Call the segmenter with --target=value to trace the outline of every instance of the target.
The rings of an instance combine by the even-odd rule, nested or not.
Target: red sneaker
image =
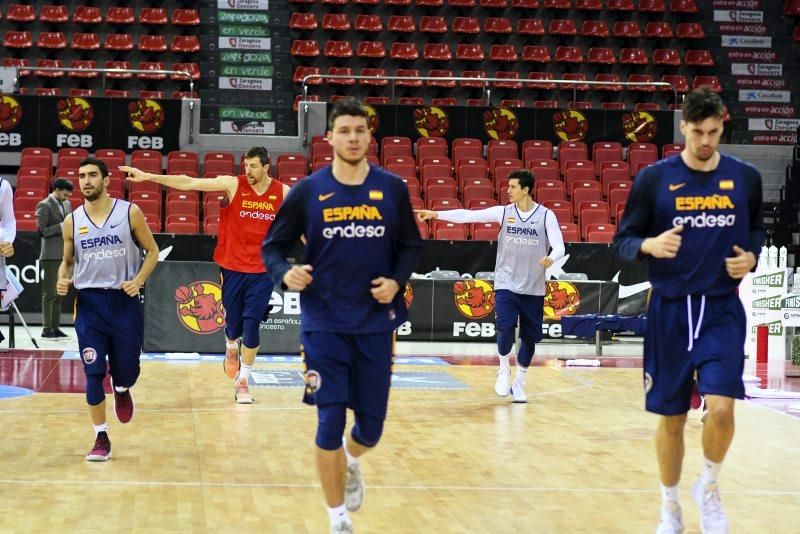
[[[693,380],[691,397],[690,402],[690,407],[695,410],[700,408],[702,404],[702,397],[697,386],[697,382]]]
[[[123,392],[118,392],[114,386],[112,379],[112,386],[114,402],[114,410],[118,420],[123,424],[130,422],[133,417],[135,406],[130,390],[130,388]]]
[[[86,460],[95,462],[106,461],[111,457],[111,444],[106,431],[102,431],[97,434],[95,443],[92,449],[85,457]]]

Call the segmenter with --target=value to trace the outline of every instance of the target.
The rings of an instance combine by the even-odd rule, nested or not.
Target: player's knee
[[[501,355],[508,355],[512,350],[515,338],[515,332],[514,328],[509,328],[507,329],[502,329],[498,331],[497,338],[498,350]]]
[[[259,326],[260,322],[254,319],[248,318],[244,318],[241,336],[243,346],[249,348],[254,348],[260,346]]]
[[[332,404],[328,405],[318,406],[318,424],[315,444],[322,449],[331,451],[336,450],[342,446],[342,438],[344,434],[346,419],[346,406],[343,404]]]
[[[686,419],[686,414],[679,414],[681,415],[667,416],[662,416],[660,423],[661,430],[663,434],[671,438],[678,438],[683,436]]]
[[[707,403],[708,415],[715,425],[720,426],[732,426],[734,423],[734,418],[733,403]]]
[[[92,406],[95,406],[101,403],[105,400],[105,394],[103,388],[103,383],[104,375],[96,374],[90,374],[86,376],[86,395],[87,403]]]
[[[366,447],[374,447],[380,440],[382,434],[384,421],[380,419],[364,414],[356,414],[355,418],[356,422],[351,433],[351,437],[358,443]]]

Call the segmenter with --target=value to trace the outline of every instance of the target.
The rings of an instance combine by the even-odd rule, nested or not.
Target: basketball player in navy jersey
[[[399,178],[369,164],[366,157],[371,137],[367,124],[368,114],[359,102],[347,99],[334,104],[328,120],[328,139],[334,150],[333,165],[319,170],[294,186],[281,207],[262,247],[262,257],[276,284],[301,293],[302,346],[306,371],[305,403],[317,405],[318,417],[316,459],[333,532],[353,532],[347,512],[360,509],[364,491],[358,458],[379,443],[386,415],[393,357],[393,331],[407,316],[402,290],[417,261],[422,242],[414,220],[407,187]],[[291,266],[285,259],[302,234],[306,239],[307,264]],[[355,412],[355,423],[349,436],[344,439],[347,407]]]
[[[77,290],[75,327],[86,378],[86,396],[96,436],[95,444],[85,458],[89,461],[106,461],[111,455],[111,444],[108,437],[103,382],[107,372],[111,375],[115,412],[120,423],[128,423],[134,415],[134,404],[130,389],[135,384],[140,372],[140,354],[143,338],[143,312],[139,291],[156,266],[159,251],[140,208],[124,200],[111,198],[108,194],[109,173],[104,161],[87,157],[79,164],[78,179],[86,203],[68,215],[63,222],[64,256],[59,271],[57,293],[63,297],[73,283]]]
[[[618,253],[625,259],[647,258],[652,289],[644,346],[644,378],[647,410],[661,415],[655,437],[662,489],[662,508],[657,533],[683,533],[682,515],[677,499],[684,449],[683,432],[690,403],[694,372],[708,411],[702,435],[704,458],[701,477],[693,486],[693,498],[700,508],[702,533],[728,532],[728,520],[718,494],[717,477],[734,433],[734,400],[744,398],[742,375],[744,363],[745,315],[736,290],[742,278],[754,268],[764,239],[761,178],[756,168],[736,158],[720,153],[717,149],[723,130],[724,104],[716,94],[706,87],[689,92],[684,101],[680,128],[686,140],[683,152],[643,169],[635,179],[626,210],[614,240]]]
[[[509,174],[508,196],[510,204],[478,210],[461,209],[440,211],[416,210],[417,218],[422,221],[438,219],[456,223],[494,222],[501,225],[499,230],[494,283],[496,307],[497,343],[500,364],[495,385],[496,394],[505,398],[510,392],[514,403],[526,403],[525,378],[535,350],[535,346],[542,338],[542,325],[546,275],[546,269],[565,254],[562,234],[554,213],[531,199],[535,181],[533,173],[526,169],[517,169]],[[514,344],[515,329],[519,320],[520,340],[517,356],[517,369],[514,383],[510,382],[510,357]]]

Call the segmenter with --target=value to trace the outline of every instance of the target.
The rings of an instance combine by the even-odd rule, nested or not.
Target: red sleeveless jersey
[[[262,273],[266,272],[261,255],[262,242],[272,223],[283,199],[283,184],[273,179],[265,192],[259,196],[248,181],[246,176],[238,176],[238,186],[233,199],[220,210],[220,220],[218,240],[214,255],[214,261],[223,268],[239,272],[254,273]]]

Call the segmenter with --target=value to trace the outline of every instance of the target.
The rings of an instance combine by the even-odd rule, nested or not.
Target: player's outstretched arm
[[[238,186],[238,179],[233,176],[220,176],[213,178],[195,178],[185,175],[163,175],[148,173],[134,167],[126,166],[119,166],[119,169],[127,174],[127,181],[132,182],[137,182],[152,181],[174,189],[182,190],[203,191],[224,191],[228,193],[229,198],[233,198]]]

